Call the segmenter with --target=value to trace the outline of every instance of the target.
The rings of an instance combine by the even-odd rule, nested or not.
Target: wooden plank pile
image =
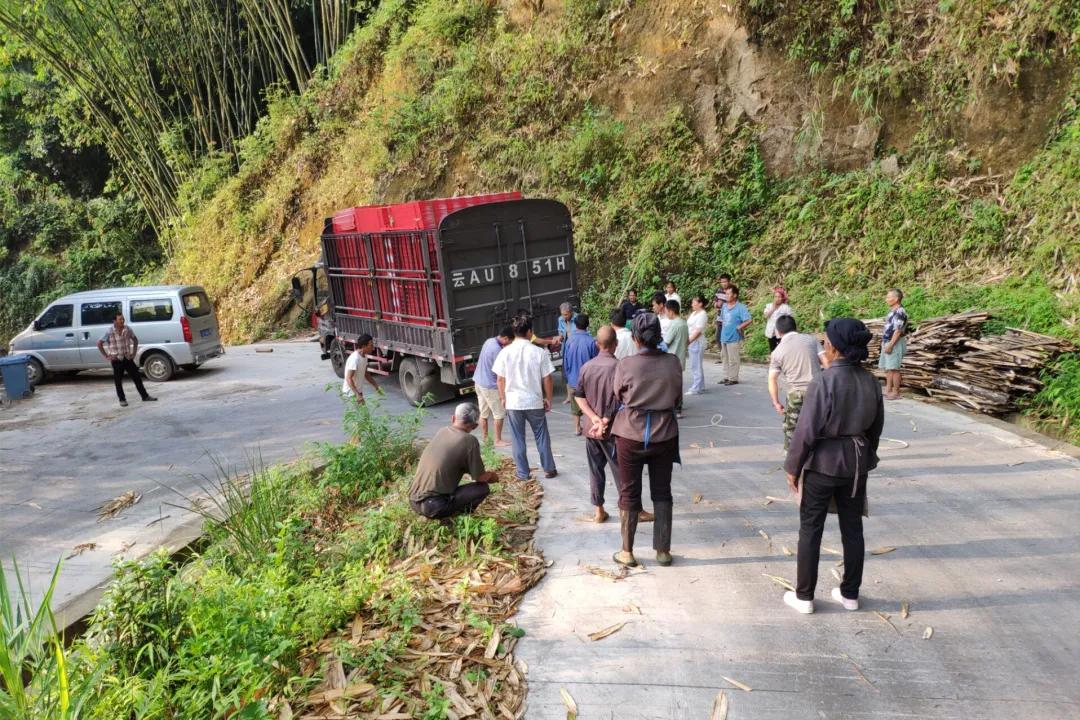
[[[1042,370],[1059,355],[1076,349],[1072,343],[1062,339],[1011,328],[1000,336],[982,337],[983,325],[992,318],[990,313],[973,311],[924,320],[909,335],[902,371],[904,387],[923,390],[933,397],[953,403],[970,410],[993,415],[1001,415],[1017,410],[1019,398],[1038,391],[1042,386],[1039,376]],[[863,321],[874,335],[867,364],[879,377],[885,373],[877,369],[884,323],[883,318]]]
[[[903,363],[903,380],[906,387],[927,390],[938,371],[965,351],[967,342],[980,337],[983,324],[991,318],[989,313],[975,311],[927,319],[908,335]],[[884,376],[884,372],[877,370],[884,324],[883,318],[865,322],[874,336],[869,348],[871,356],[868,360],[877,375]]]
[[[991,415],[1000,415],[1015,411],[1021,398],[1038,391],[1044,386],[1039,377],[1042,370],[1060,354],[1075,351],[1075,346],[1068,341],[1023,330],[1010,328],[1003,335],[969,340],[964,353],[946,364],[934,378],[926,390],[933,397],[951,402],[967,409]]]

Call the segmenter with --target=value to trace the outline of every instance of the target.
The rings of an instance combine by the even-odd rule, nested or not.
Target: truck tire
[[[417,406],[425,405],[429,406],[449,400],[456,396],[454,388],[441,382],[438,372],[438,368],[431,362],[412,357],[405,357],[401,362],[398,371],[398,379],[399,385],[404,395],[409,402]]]
[[[175,373],[176,369],[176,365],[167,354],[159,352],[152,352],[144,356],[142,363],[142,369],[145,376],[150,380],[156,382],[165,382],[171,379]]]
[[[346,358],[344,350],[338,338],[334,338],[329,345],[328,352],[330,356],[330,361],[333,369],[338,378],[344,378],[345,374],[345,370]]]

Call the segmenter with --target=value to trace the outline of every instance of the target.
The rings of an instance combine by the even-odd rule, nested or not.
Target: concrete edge
[[[115,572],[111,572],[106,580],[90,589],[76,595],[53,609],[57,629],[63,634],[73,628],[79,628],[100,603],[108,587],[115,578]],[[144,546],[138,554],[127,559],[139,560],[162,548],[167,548],[170,555],[174,555],[188,548],[202,537],[205,518],[193,513],[191,517],[170,530],[161,542]],[[320,475],[326,466],[325,461],[318,459],[310,463],[310,471],[316,476]],[[296,467],[309,460],[303,457],[279,465],[286,467]]]

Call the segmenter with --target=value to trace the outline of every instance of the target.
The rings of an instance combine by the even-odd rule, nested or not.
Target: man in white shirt
[[[498,354],[492,369],[497,377],[499,393],[506,410],[512,436],[512,453],[516,467],[516,476],[520,479],[528,479],[530,475],[526,447],[525,430],[526,422],[531,427],[546,478],[558,476],[551,449],[546,414],[551,410],[554,368],[548,350],[531,342],[533,335],[531,317],[522,313],[512,321],[515,339]]]
[[[632,333],[626,326],[627,321],[624,313],[621,308],[616,308],[610,312],[609,319],[610,323],[615,333],[617,344],[614,354],[616,360],[633,355],[637,353],[637,348],[633,340]]]
[[[363,378],[372,385],[376,392],[382,395],[383,391],[376,382],[373,374],[368,371],[368,360],[366,356],[375,350],[372,337],[365,333],[358,337],[353,351],[348,358],[345,365],[345,373],[341,392],[344,397],[355,397],[359,404],[365,404],[363,393],[357,384],[358,378]]]

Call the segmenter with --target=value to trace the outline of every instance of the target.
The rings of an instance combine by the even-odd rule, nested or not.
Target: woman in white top
[[[708,316],[705,309],[706,301],[703,295],[697,294],[691,299],[692,311],[687,320],[689,335],[688,355],[690,367],[692,374],[692,384],[686,394],[691,395],[702,394],[704,387],[704,379],[703,358],[706,342],[704,333],[708,325]]]
[[[774,290],[774,300],[764,307],[764,316],[766,320],[765,335],[768,341],[770,353],[776,348],[781,339],[776,335],[776,320],[783,315],[793,316],[793,311],[788,302],[788,298],[785,289],[778,285]]]
[[[680,307],[683,307],[683,303],[679,294],[677,293],[675,284],[669,280],[665,286],[665,301],[675,300],[680,303]]]

